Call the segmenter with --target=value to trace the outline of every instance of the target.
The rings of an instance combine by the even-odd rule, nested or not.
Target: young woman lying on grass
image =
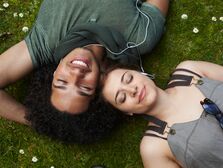
[[[138,114],[142,114],[148,121],[148,125],[140,145],[140,151],[143,162],[145,168],[178,168],[176,167],[205,168],[222,167],[223,161],[223,113],[223,67],[212,63],[200,61],[186,61],[179,64],[171,75],[166,89],[164,90],[156,86],[153,81],[142,73],[129,69],[118,68],[108,71],[105,76],[102,90],[102,94],[106,101],[116,108],[129,115]]]

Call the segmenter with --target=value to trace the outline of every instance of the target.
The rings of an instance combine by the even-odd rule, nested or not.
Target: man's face
[[[77,48],[73,50],[61,60],[55,72],[54,73],[54,77],[52,83],[52,89],[51,102],[54,107],[61,111],[65,111],[73,114],[77,114],[86,110],[90,101],[94,95],[99,79],[99,66],[101,55],[103,52],[103,48],[94,46],[94,47]]]

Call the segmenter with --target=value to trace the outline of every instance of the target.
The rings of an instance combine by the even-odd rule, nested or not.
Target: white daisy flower
[[[9,3],[5,2],[4,4],[3,2],[3,7],[8,8],[9,7]]]
[[[199,29],[195,27],[194,26],[193,31],[194,33],[198,33],[199,31]]]
[[[221,21],[223,21],[223,16],[218,19]]]
[[[24,154],[24,150],[22,149],[20,149],[19,152],[20,154]]]
[[[18,13],[16,11],[14,14],[13,12],[13,17],[17,17],[18,15]]]
[[[0,11],[3,11],[5,9],[1,8],[0,7]]]
[[[56,168],[53,166],[49,167],[52,168]]]
[[[188,19],[188,15],[186,14],[182,14],[181,17],[181,19],[185,19],[184,20]]]
[[[23,13],[19,13],[19,17],[23,18],[22,17],[25,15]]]
[[[212,18],[212,21],[217,21],[217,19],[214,15]]]
[[[24,26],[22,29],[23,32],[26,32],[30,29],[26,26]]]
[[[35,156],[33,157],[32,158],[32,162],[34,162],[34,163],[38,161],[37,157]]]

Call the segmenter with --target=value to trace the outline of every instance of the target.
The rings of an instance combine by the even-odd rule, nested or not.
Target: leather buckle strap
[[[144,118],[148,121],[153,123],[154,124],[156,125],[151,125],[147,126],[147,130],[146,128],[147,132],[149,130],[151,130],[158,133],[163,135],[164,133],[164,131],[167,125],[167,122],[161,120],[155,117],[148,115],[143,115]]]
[[[167,86],[167,88],[169,88],[177,86],[189,86],[193,78],[193,76],[182,75],[178,74],[173,74],[175,75],[172,75],[169,81],[170,82]],[[173,80],[177,80],[178,81],[173,81]]]

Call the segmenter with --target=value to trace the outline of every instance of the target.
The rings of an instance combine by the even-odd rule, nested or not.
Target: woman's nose
[[[138,89],[137,86],[133,85],[128,85],[124,87],[126,87],[125,91],[126,89],[127,93],[129,93],[130,96],[135,97],[137,93]]]

